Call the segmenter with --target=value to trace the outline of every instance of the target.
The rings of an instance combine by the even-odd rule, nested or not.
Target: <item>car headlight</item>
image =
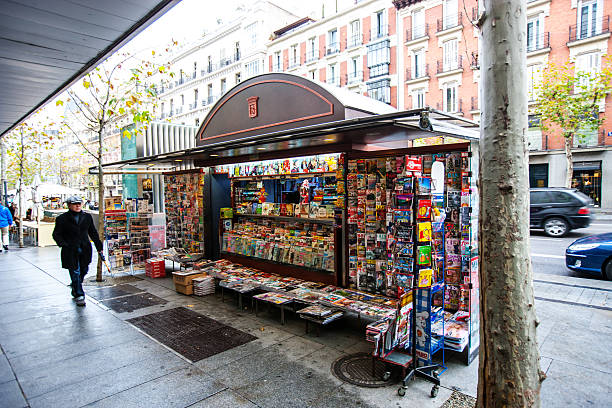
[[[597,248],[602,244],[599,243],[581,243],[577,244],[573,244],[568,247],[569,250],[576,251],[580,251],[589,250]]]

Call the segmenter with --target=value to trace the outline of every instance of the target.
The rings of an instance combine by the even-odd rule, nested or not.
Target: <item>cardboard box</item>
[[[186,285],[191,285],[194,278],[207,276],[206,274],[200,271],[194,270],[187,270],[189,271],[173,272],[173,280],[175,284]]]
[[[175,283],[175,290],[179,293],[186,295],[192,295],[193,293],[193,286],[192,284],[186,285]]]

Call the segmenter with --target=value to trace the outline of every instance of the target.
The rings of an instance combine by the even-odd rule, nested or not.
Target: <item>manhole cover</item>
[[[341,380],[357,386],[373,388],[388,386],[396,382],[391,378],[385,381],[382,378],[386,370],[385,364],[377,360],[373,361],[373,357],[367,353],[357,353],[338,358],[332,365],[332,373]],[[373,370],[373,363],[374,365],[374,373]]]
[[[195,362],[249,342],[255,340],[256,337],[190,310],[180,307],[127,320],[132,324],[139,328],[158,341],[171,348],[191,361]]]

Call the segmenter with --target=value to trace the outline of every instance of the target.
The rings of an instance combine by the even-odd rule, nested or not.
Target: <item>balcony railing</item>
[[[429,24],[425,24],[421,25],[412,27],[411,29],[406,30],[406,42],[416,40],[420,38],[424,38],[429,36]]]
[[[438,60],[437,63],[437,74],[439,74],[443,73],[460,69],[463,69],[462,59],[463,59],[463,55],[458,56],[457,60],[446,64],[442,61]]]
[[[388,36],[389,30],[389,26],[387,25],[381,25],[383,26],[373,28],[371,31],[371,36],[370,40],[374,40],[382,38]]]
[[[196,102],[189,104],[189,110],[192,110],[197,108],[197,102]]]
[[[182,113],[183,111],[183,107],[177,107],[175,113],[176,114],[178,115]]]
[[[361,34],[357,34],[347,38],[346,43],[346,48],[348,49],[362,45],[363,43],[362,35]]]
[[[335,75],[337,76],[327,78],[326,81],[327,84],[334,85],[338,87],[340,86],[340,77],[339,75]]]
[[[527,53],[543,49],[550,48],[550,32],[545,32],[540,35],[531,37],[527,36]]]
[[[439,32],[456,27],[462,25],[462,11],[457,13],[437,20],[437,32]]]
[[[569,27],[569,42],[576,41],[592,37],[610,32],[610,16],[608,15],[602,17],[601,20],[595,18],[589,19],[579,26],[577,25],[573,25]]]
[[[356,84],[362,82],[364,77],[362,71],[357,71],[359,72],[353,72],[349,73],[345,76],[345,80],[344,83],[348,85]]]
[[[319,51],[317,50],[310,50],[306,52],[305,56],[305,60],[307,63],[310,62],[315,61],[319,59]]]
[[[474,69],[479,69],[479,56],[478,52],[473,51],[472,53],[471,51],[471,68]]]
[[[272,71],[275,72],[281,72],[283,71],[282,66],[283,65],[277,64],[273,64]]]
[[[291,69],[299,66],[300,64],[300,60],[298,59],[294,61],[289,61],[289,65],[288,68]]]
[[[406,69],[406,81],[411,80],[428,77],[429,75],[429,64],[425,64],[425,66],[423,67],[419,67],[418,69],[412,70],[410,68]]]
[[[338,42],[328,43],[326,50],[326,54],[327,56],[335,54],[339,52],[339,44]]]

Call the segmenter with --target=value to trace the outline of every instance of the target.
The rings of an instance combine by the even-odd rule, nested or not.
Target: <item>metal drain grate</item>
[[[195,362],[249,342],[257,338],[249,334],[233,328],[215,320],[181,307],[159,312],[127,320],[132,324],[139,328],[158,341],[171,348],[191,361]]]
[[[395,380],[391,378],[385,381],[382,378],[386,370],[385,364],[377,360],[373,363],[373,359],[371,355],[367,353],[357,353],[341,357],[332,364],[332,373],[341,380],[357,386],[372,388],[383,387],[393,384]],[[372,371],[374,363],[374,374]]]

